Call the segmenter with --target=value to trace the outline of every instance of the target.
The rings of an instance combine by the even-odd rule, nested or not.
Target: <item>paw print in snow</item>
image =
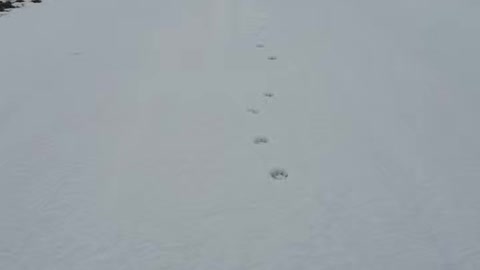
[[[275,180],[284,180],[288,178],[288,173],[285,169],[279,168],[275,168],[270,171],[270,176]]]
[[[254,144],[265,144],[269,143],[269,139],[267,137],[263,136],[258,136],[253,139]]]

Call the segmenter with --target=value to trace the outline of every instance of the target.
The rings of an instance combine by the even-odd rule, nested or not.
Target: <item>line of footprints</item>
[[[269,174],[272,179],[277,180],[285,180],[289,177],[288,171],[282,168],[274,168],[270,170]],[[253,138],[253,143],[257,145],[268,144],[270,141],[268,137],[264,136],[257,136]],[[260,110],[256,108],[248,108],[247,111],[248,112],[253,115],[256,115],[260,114]],[[274,93],[270,92],[266,92],[262,94],[265,98],[270,99],[274,98]],[[273,61],[277,60],[277,56],[269,56],[266,60]],[[256,47],[259,48],[264,48],[264,44],[257,44]]]

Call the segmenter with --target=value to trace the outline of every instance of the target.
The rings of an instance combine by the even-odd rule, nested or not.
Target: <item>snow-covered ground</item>
[[[215,269],[286,270],[316,269],[480,270],[480,105],[480,34],[480,2],[469,0],[296,0],[101,0],[52,0],[8,13],[0,18],[0,269],[94,269],[105,270],[136,269],[211,270]],[[269,175],[273,168],[283,169],[286,179],[275,180]]]

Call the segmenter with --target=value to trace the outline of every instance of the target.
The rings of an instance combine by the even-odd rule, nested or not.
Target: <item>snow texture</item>
[[[291,270],[346,269],[363,270],[480,270],[480,105],[480,34],[480,2],[471,0],[298,0],[137,0],[49,0],[37,5],[28,5],[0,17],[0,270],[96,269],[101,270],[141,269],[206,270],[226,269]],[[251,140],[260,134],[269,144],[257,145]]]

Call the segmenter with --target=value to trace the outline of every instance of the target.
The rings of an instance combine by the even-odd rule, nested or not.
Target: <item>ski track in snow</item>
[[[423,0],[307,1],[240,0],[176,1],[140,0],[133,5],[125,0],[49,1],[0,16],[0,269],[260,269],[374,269],[471,270],[480,269],[480,200],[478,194],[480,171],[480,129],[476,123],[480,85],[476,71],[480,62],[478,30],[480,6],[472,1]]]

